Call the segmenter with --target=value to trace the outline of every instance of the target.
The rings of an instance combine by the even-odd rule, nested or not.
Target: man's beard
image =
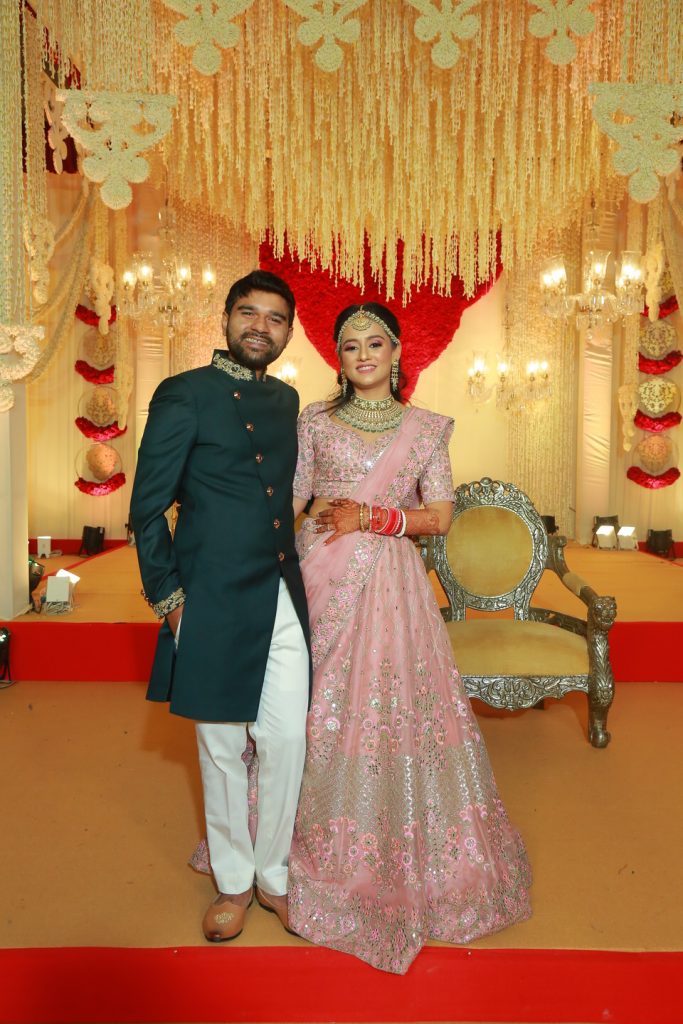
[[[229,351],[234,361],[249,369],[256,370],[263,369],[276,359],[277,355],[272,337],[249,332],[236,338],[227,339]],[[253,351],[246,348],[245,337],[257,337],[267,343],[267,347],[260,350]]]

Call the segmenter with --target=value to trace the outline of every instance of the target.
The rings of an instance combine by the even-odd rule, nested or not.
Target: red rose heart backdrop
[[[362,288],[334,272],[314,267],[310,261],[297,259],[287,248],[281,258],[276,257],[270,241],[263,242],[259,252],[260,267],[279,275],[289,284],[295,294],[298,316],[307,337],[327,363],[337,371],[339,366],[333,329],[339,311],[352,304],[373,301],[386,305],[397,317],[401,326],[401,368],[405,378],[404,397],[410,397],[422,371],[438,358],[453,339],[465,310],[487,292],[500,274],[502,268],[499,261],[494,276],[476,288],[472,296],[466,298],[462,281],[455,277],[451,283],[451,294],[447,296],[432,293],[433,283],[431,279],[421,286],[412,286],[406,306],[397,298],[386,299],[386,286],[372,278],[370,248],[366,239],[364,250],[364,284]],[[398,243],[394,295],[401,294],[400,282],[403,277],[403,245]]]

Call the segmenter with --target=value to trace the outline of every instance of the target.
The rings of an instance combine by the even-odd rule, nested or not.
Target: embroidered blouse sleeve
[[[297,423],[298,443],[298,460],[293,485],[293,492],[294,496],[308,501],[312,497],[315,466],[314,433],[314,425],[315,414],[320,406],[318,402],[306,407],[300,415]]]
[[[439,501],[452,501],[454,490],[448,443],[453,431],[453,421],[449,419],[429,461],[426,466],[419,480],[419,489],[422,501],[424,505]]]

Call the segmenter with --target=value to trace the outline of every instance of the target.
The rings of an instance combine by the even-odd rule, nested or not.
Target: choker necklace
[[[404,415],[404,407],[391,396],[380,400],[373,400],[363,399],[354,393],[345,405],[333,412],[336,418],[361,431],[373,433],[387,432],[398,427]]]

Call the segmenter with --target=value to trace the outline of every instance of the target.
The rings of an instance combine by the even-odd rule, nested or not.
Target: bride
[[[391,311],[374,302],[343,309],[335,325],[341,389],[337,400],[308,405],[299,420],[299,460],[294,485],[295,515],[315,499],[297,539],[311,620],[314,685],[308,728],[308,751],[289,865],[289,927],[312,942],[351,953],[380,969],[403,974],[428,938],[463,944],[529,917],[530,871],[523,842],[510,823],[497,791],[485,745],[459,676],[444,623],[412,536],[449,532],[453,488],[448,451],[453,420],[403,403],[400,388],[400,326]]]

